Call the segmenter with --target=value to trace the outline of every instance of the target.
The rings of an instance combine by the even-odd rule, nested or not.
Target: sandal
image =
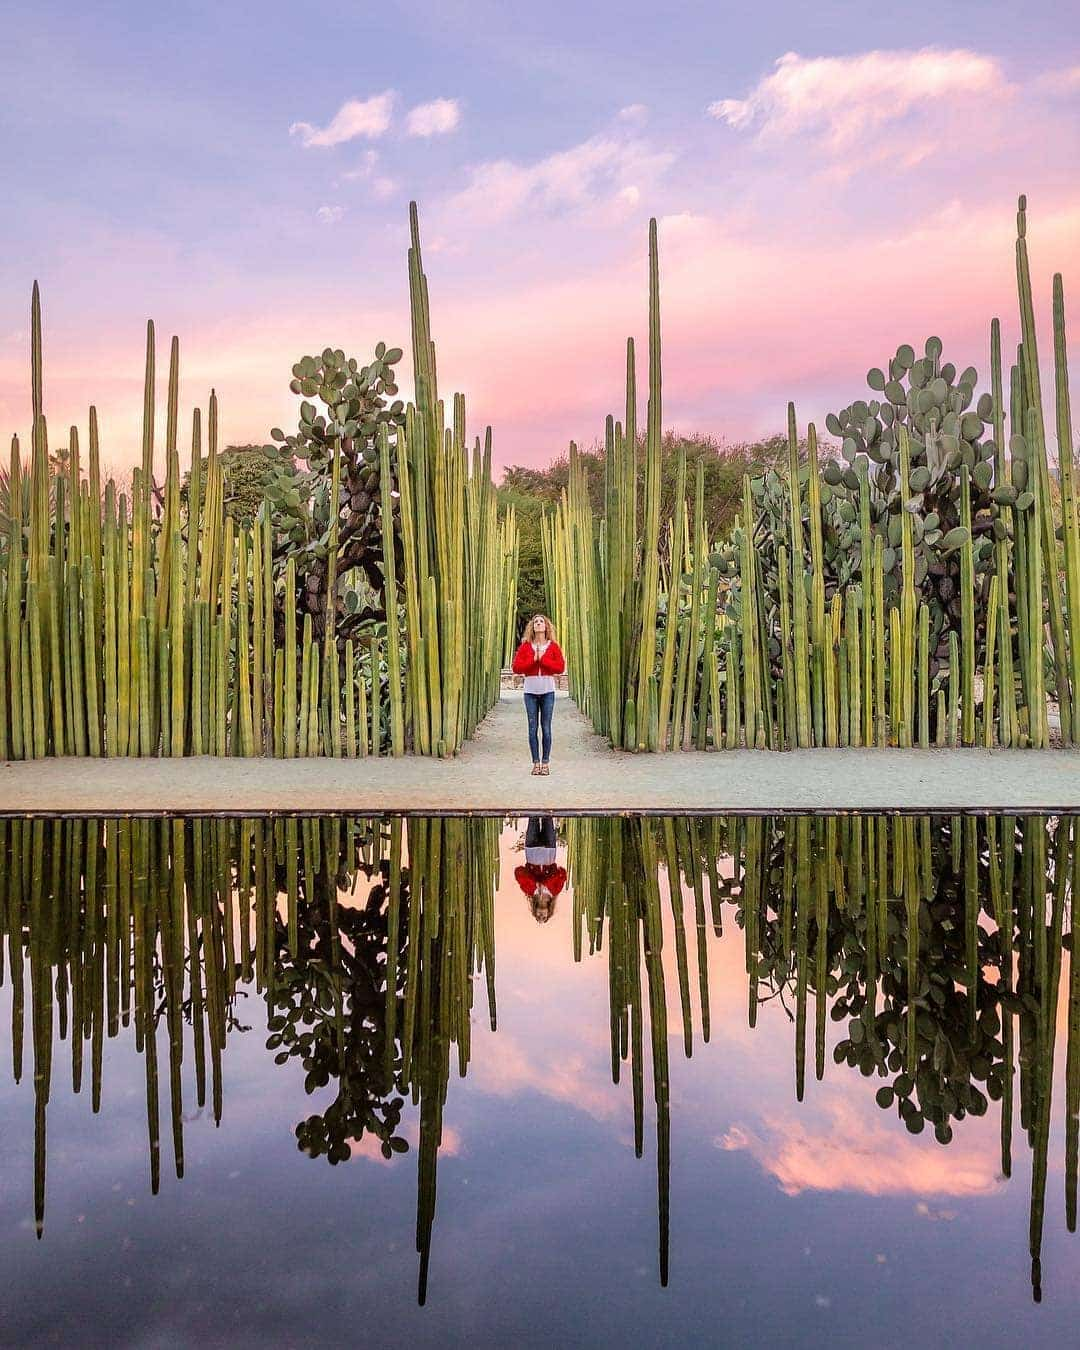
[[[543,776],[547,776],[550,772],[548,764],[542,764],[539,769],[539,773]]]
[[[531,772],[532,776],[536,776],[540,775],[542,771],[541,767],[538,763],[534,763]]]

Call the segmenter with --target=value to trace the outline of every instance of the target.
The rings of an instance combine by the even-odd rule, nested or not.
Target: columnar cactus
[[[1061,523],[1057,524],[1043,419],[1026,241],[1026,207],[1018,212],[1017,275],[1023,339],[1011,370],[1006,410],[999,322],[991,325],[991,389],[979,394],[977,369],[945,362],[939,337],[927,338],[920,355],[907,343],[867,375],[869,394],[824,420],[839,447],[819,457],[816,430],[809,424],[803,455],[793,408],[789,408],[787,473],[770,470],[749,479],[737,525],[713,551],[699,529],[688,530],[682,478],[671,519],[660,521],[655,438],[647,439],[643,527],[640,531],[626,436],[608,419],[603,519],[596,529],[582,471],[572,471],[565,499],[543,532],[546,576],[570,644],[582,653],[571,689],[599,730],[629,749],[666,749],[674,741],[701,747],[974,744],[1047,745],[1050,737],[1047,698],[1057,697],[1062,739],[1076,743],[1080,726],[1072,711],[1080,684],[1080,522],[1073,466],[1061,284],[1055,279],[1054,319]],[[656,233],[650,228],[650,428],[655,428],[661,388]],[[626,426],[631,426],[633,371],[631,349]]]
[[[514,609],[501,601],[512,592],[517,529],[512,515],[500,520],[491,473],[491,438],[469,458],[464,442],[464,401],[458,397],[444,443],[432,367],[420,378],[421,407],[404,408],[392,372],[403,352],[380,345],[364,368],[335,348],[296,363],[291,387],[303,397],[297,433],[275,431],[266,455],[287,464],[259,509],[239,523],[227,513],[216,395],[210,394],[205,457],[201,414],[193,414],[190,474],[184,503],[178,448],[179,344],[170,344],[163,484],[154,477],[155,342],[153,324],[147,328],[141,464],[133,472],[130,496],[108,481],[102,492],[97,417],[91,408],[88,477],[73,428],[62,455],[50,459],[43,406],[41,307],[36,283],[31,306],[32,455],[26,474],[17,439],[12,441],[0,553],[0,759],[60,755],[301,755],[403,752],[409,739],[419,753],[454,753],[498,696],[499,673]],[[416,341],[432,353],[415,212],[410,267]]]

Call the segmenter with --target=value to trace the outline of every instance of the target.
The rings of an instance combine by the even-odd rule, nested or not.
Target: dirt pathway
[[[747,751],[637,755],[611,751],[565,695],[559,695],[555,713],[553,762],[550,778],[531,777],[521,694],[507,690],[458,758],[444,761],[417,758],[353,760],[170,759],[110,760],[66,759],[0,764],[0,814],[329,813],[412,812],[422,814],[557,814],[777,812],[783,811],[1032,812],[1080,811],[1080,751],[818,750],[781,753]]]

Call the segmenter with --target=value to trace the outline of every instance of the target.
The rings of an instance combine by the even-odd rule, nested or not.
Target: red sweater
[[[524,894],[531,899],[540,883],[544,885],[554,899],[561,891],[567,880],[566,870],[556,864],[526,864],[515,869],[515,878]]]
[[[522,641],[513,659],[512,669],[515,674],[526,676],[537,676],[541,675],[556,676],[565,672],[565,659],[557,643],[552,640],[537,660],[533,644],[529,641]]]

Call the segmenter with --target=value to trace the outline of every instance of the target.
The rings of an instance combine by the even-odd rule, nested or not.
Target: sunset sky
[[[498,463],[547,463],[572,438],[590,445],[621,402],[625,336],[646,337],[646,222],[660,219],[666,426],[735,440],[781,429],[789,397],[808,421],[863,394],[866,368],[936,331],[950,359],[985,370],[989,318],[1001,315],[1007,343],[1015,340],[1014,215],[1017,192],[1028,193],[1033,270],[1046,344],[1051,273],[1062,270],[1072,315],[1080,306],[1080,8],[1061,4],[944,3],[923,14],[851,2],[672,5],[460,0],[313,10],[280,3],[16,3],[6,8],[0,57],[0,161],[5,169],[0,258],[0,434],[29,430],[28,316],[31,281],[40,280],[45,310],[47,417],[54,442],[96,402],[108,461],[123,466],[138,452],[145,319],[155,319],[162,373],[171,334],[181,338],[183,419],[217,387],[224,442],[264,441],[271,426],[296,424],[289,368],[300,355],[334,344],[362,359],[379,339],[408,348],[407,201],[419,201],[442,392],[465,391],[472,432],[491,422]]]

